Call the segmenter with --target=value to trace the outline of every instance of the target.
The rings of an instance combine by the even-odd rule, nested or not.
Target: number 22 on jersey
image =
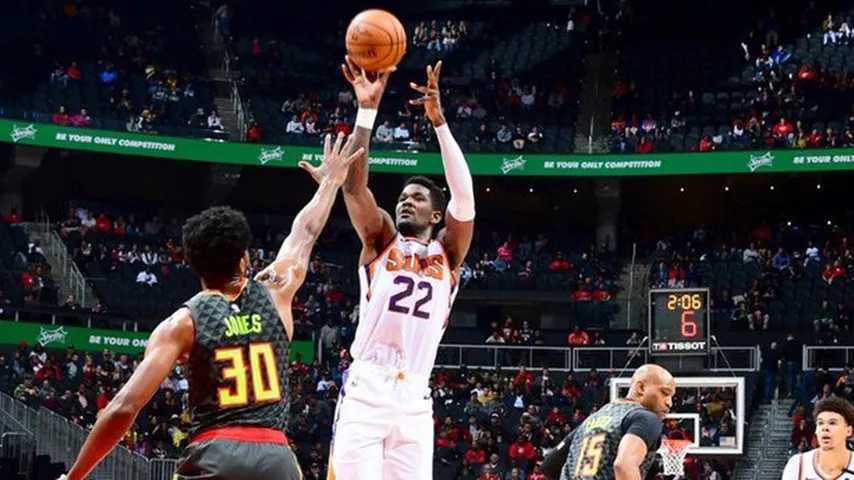
[[[602,445],[608,434],[604,432],[583,437],[582,444],[576,463],[574,477],[594,477],[598,472],[602,458]]]
[[[267,403],[281,400],[281,390],[279,382],[276,358],[272,343],[252,343],[248,347],[238,346],[217,348],[214,353],[214,361],[219,362],[226,362],[226,366],[222,369],[222,380],[230,381],[231,385],[218,388],[218,400],[220,408],[226,409],[245,406],[250,403],[250,384],[254,397],[254,403]],[[245,365],[248,352],[249,368]]]

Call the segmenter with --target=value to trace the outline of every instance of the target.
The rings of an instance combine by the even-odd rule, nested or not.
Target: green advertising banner
[[[735,151],[705,153],[675,153],[626,155],[530,154],[525,153],[499,154],[470,153],[466,155],[473,174],[495,176],[545,176],[598,177],[702,174],[775,173],[849,170],[854,169],[854,149]],[[225,142],[68,127],[0,119],[0,141],[26,145],[205,162],[273,167],[295,167],[300,160],[318,162],[321,157],[321,148]],[[437,175],[443,172],[440,154],[431,152],[426,153],[371,150],[370,162],[372,172]]]
[[[150,334],[146,332],[132,332],[117,330],[96,329],[68,326],[48,325],[33,323],[6,321],[0,321],[0,344],[11,345],[18,345],[22,343],[32,346],[38,344],[47,349],[64,349],[72,346],[78,350],[93,352],[107,350],[119,353],[136,354],[144,351]],[[297,340],[290,343],[289,360],[295,360],[297,353],[301,354],[303,362],[310,363],[314,361],[315,351],[313,342]]]
[[[14,345],[25,343],[30,346],[40,345],[45,348],[58,349],[64,349],[72,346],[81,351],[102,351],[106,349],[120,353],[134,354],[144,351],[149,334],[145,333],[116,330],[93,329],[78,327],[7,321],[0,321],[0,343]]]

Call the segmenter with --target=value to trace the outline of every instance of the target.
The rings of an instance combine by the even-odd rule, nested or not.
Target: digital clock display
[[[708,307],[709,293],[707,289],[680,289],[678,290],[650,290],[649,297],[649,326],[650,348],[651,353],[674,355],[675,354],[696,354],[707,353],[709,349],[709,311]]]

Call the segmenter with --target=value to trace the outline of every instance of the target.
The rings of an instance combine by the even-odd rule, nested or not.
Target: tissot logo
[[[766,152],[765,154],[759,155],[751,155],[750,160],[747,165],[751,172],[754,172],[760,168],[766,166],[773,167],[773,162],[775,158],[771,152]]]
[[[21,140],[26,139],[35,140],[38,131],[33,124],[23,127],[19,127],[15,124],[13,124],[13,127],[10,133],[10,135],[14,143],[16,143]]]
[[[517,170],[524,170],[527,161],[521,155],[515,158],[509,159],[504,158],[500,168],[503,174],[507,174],[512,171]]]
[[[282,147],[276,147],[271,149],[264,149],[262,148],[259,154],[258,159],[262,166],[272,161],[282,161],[284,153]]]

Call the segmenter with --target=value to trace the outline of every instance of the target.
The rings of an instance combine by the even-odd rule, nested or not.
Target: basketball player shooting
[[[350,164],[363,153],[360,148],[347,155],[342,153],[343,134],[339,136],[333,147],[327,135],[322,166],[317,168],[305,163],[299,165],[319,181],[319,186],[311,201],[299,213],[274,262],[252,279],[247,278],[251,232],[243,214],[227,207],[210,208],[187,220],[183,228],[183,244],[191,267],[201,279],[202,290],[153,331],[146,348],[145,358],[122,389],[101,413],[71,470],[60,479],[83,480],[115,446],[132,425],[141,409],[147,404],[176,363],[186,363],[189,383],[189,404],[193,421],[189,444],[178,466],[174,479],[222,479],[295,480],[303,478],[296,459],[289,447],[285,434],[289,408],[287,366],[288,345],[293,333],[292,298],[304,281],[311,251],[327,220],[338,191],[345,179]],[[344,149],[352,152],[350,140]]]
[[[789,459],[782,475],[782,480],[807,480],[840,479],[849,480],[854,479],[854,453],[848,449],[847,442],[854,434],[854,408],[846,399],[839,397],[830,397],[816,403],[813,412],[818,448],[794,455]]]
[[[361,290],[358,328],[350,350],[354,359],[343,387],[337,409],[331,457],[330,478],[367,480],[394,479],[432,480],[433,438],[432,402],[428,382],[457,291],[458,271],[469,249],[473,233],[475,212],[472,179],[464,157],[448,126],[442,111],[439,86],[442,65],[440,61],[434,66],[427,66],[427,85],[410,85],[420,96],[409,103],[422,106],[438,137],[450,199],[446,208],[443,190],[427,177],[414,177],[406,180],[395,207],[395,218],[378,206],[368,186],[368,156],[365,152],[351,167],[343,192],[349,215],[362,244],[359,273]],[[376,112],[390,71],[372,80],[348,59],[342,67],[345,77],[353,86],[359,105],[353,147],[367,149]],[[443,219],[446,225],[439,231]]]
[[[676,387],[673,377],[666,369],[654,364],[647,364],[637,369],[633,375],[628,395],[625,399],[610,402],[589,417],[554,449],[546,455],[543,464],[544,473],[549,480],[569,480],[584,479],[607,480],[643,480],[653,463],[660,444],[663,431],[662,419],[669,413]]]

